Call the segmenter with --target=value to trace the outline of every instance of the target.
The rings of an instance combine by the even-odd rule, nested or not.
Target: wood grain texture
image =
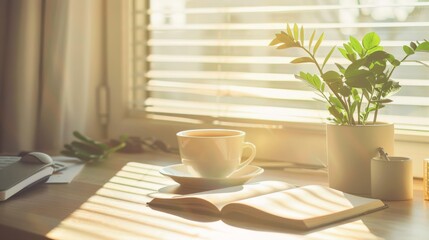
[[[42,184],[23,192],[0,204],[0,232],[3,239],[35,239],[39,238],[72,239],[273,239],[427,239],[429,232],[429,202],[423,200],[421,180],[415,180],[414,199],[409,201],[386,202],[390,208],[343,222],[334,224],[308,232],[301,232],[288,229],[279,229],[261,224],[227,221],[204,216],[170,210],[153,209],[144,204],[151,199],[151,195],[159,191],[164,192],[189,193],[195,190],[179,187],[171,180],[161,175],[158,171],[161,167],[180,162],[178,156],[162,153],[145,153],[137,155],[116,154],[104,162],[95,164],[88,164],[71,184]],[[327,185],[327,175],[320,172],[285,171],[278,168],[266,169],[264,173],[250,181],[267,180],[282,180],[297,185],[316,184]]]

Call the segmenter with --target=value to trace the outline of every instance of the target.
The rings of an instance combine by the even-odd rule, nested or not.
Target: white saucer
[[[198,177],[191,173],[192,169],[189,169],[190,167],[183,164],[178,164],[161,168],[160,173],[171,178],[182,186],[186,187],[202,189],[211,189],[232,186],[239,185],[243,184],[252,178],[259,175],[263,173],[263,169],[257,166],[249,165],[235,172],[227,178],[210,178]]]

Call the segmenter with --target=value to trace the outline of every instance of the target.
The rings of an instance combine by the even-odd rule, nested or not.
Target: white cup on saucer
[[[223,178],[227,177],[236,171],[245,167],[253,160],[256,154],[256,148],[254,144],[244,141],[245,137],[245,132],[237,130],[221,129],[196,129],[194,130],[188,130],[177,133],[180,155],[183,164],[193,169],[200,177],[211,178]],[[243,161],[241,160],[243,151],[247,148],[250,149],[251,153],[249,157]]]

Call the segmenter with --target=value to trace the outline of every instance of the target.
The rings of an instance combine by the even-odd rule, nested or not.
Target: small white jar
[[[389,161],[386,160],[379,157],[372,158],[371,163],[371,197],[384,200],[408,200],[413,198],[413,174],[412,159],[405,157],[401,157],[389,156]]]

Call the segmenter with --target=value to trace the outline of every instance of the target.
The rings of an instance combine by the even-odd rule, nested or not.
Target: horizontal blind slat
[[[304,91],[257,87],[249,87],[229,85],[201,84],[165,81],[150,80],[147,85],[146,90],[151,91],[160,91],[178,93],[186,93],[210,96],[217,96],[221,97],[225,96],[236,97],[254,97],[270,99],[280,99],[295,100],[312,101],[318,96],[312,92],[314,91]]]
[[[411,41],[426,37],[424,33],[429,24],[429,20],[426,16],[429,10],[429,2],[410,1],[397,3],[378,2],[373,4],[343,4],[339,1],[314,1],[291,3],[284,5],[275,1],[252,2],[240,1],[188,1],[165,4],[161,1],[150,0],[154,5],[145,11],[134,11],[135,24],[132,30],[138,34],[146,31],[148,38],[134,38],[130,44],[134,50],[132,61],[135,65],[131,90],[135,95],[132,106],[153,116],[186,121],[190,119],[197,125],[196,119],[246,119],[250,121],[262,121],[323,122],[328,116],[328,112],[320,103],[313,100],[315,96],[314,92],[294,76],[301,71],[311,71],[312,64],[291,64],[290,61],[304,55],[296,51],[278,51],[268,45],[275,33],[285,29],[285,23],[289,22],[304,26],[308,35],[314,28],[319,34],[325,31],[327,38],[319,48],[318,60],[322,62],[325,54],[334,46],[340,46],[348,40],[348,34],[355,32],[359,39],[364,32],[372,31],[381,32],[382,44],[389,51],[394,50],[397,57],[401,57],[402,47]],[[403,86],[402,90],[390,98],[395,101],[382,110],[379,119],[396,122],[398,128],[429,131],[429,81],[426,77],[429,71],[423,64],[429,65],[429,57],[423,55],[421,64],[413,61],[403,63],[393,78]],[[347,65],[347,63],[336,50],[326,68],[335,68],[334,62]],[[380,10],[394,15],[379,18],[382,14],[373,14]],[[141,23],[142,15],[152,21],[146,25]],[[137,67],[141,62],[147,62],[148,69]],[[150,54],[143,55],[141,49],[147,49]]]
[[[234,39],[206,39],[202,40],[184,39],[149,39],[146,45],[157,47],[161,46],[164,47],[187,46],[192,47],[265,47],[269,44],[270,40]],[[396,47],[405,45],[410,43],[407,41],[389,41],[382,41],[384,47]],[[326,47],[340,46],[345,42],[342,40],[325,40],[322,45]],[[304,40],[308,43],[308,38]],[[137,44],[145,44],[141,42]]]
[[[152,54],[147,56],[146,60],[150,62],[170,62],[185,63],[183,62],[192,63],[218,63],[241,64],[294,64],[291,61],[303,55],[299,56],[299,55],[293,57],[287,56],[278,57],[274,56],[270,57],[266,56],[230,56],[226,55],[222,56],[204,55],[156,55]],[[342,64],[346,64],[350,63],[347,59],[341,58],[332,57],[330,62],[326,64],[332,64],[337,63]],[[422,63],[412,62],[405,62],[400,65],[405,66],[418,66],[422,67]],[[324,58],[317,58],[315,59],[319,62],[323,62]],[[429,61],[420,61],[424,64],[429,65]]]
[[[200,114],[206,116],[218,116],[236,118],[267,119],[267,120],[282,121],[285,119],[292,119],[307,118],[307,122],[310,119],[315,119],[311,122],[316,122],[326,117],[326,111],[316,110],[308,110],[293,108],[286,108],[263,106],[242,105],[236,104],[223,104],[191,101],[169,100],[164,99],[148,98],[145,103],[147,111],[161,113],[166,113],[170,112],[178,114],[195,115],[196,110]]]
[[[273,121],[285,121],[292,119],[305,118],[307,122],[319,122],[327,117],[327,112],[324,110],[301,109],[291,108],[253,106],[234,104],[220,104],[206,103],[191,101],[182,101],[151,98],[146,100],[145,105],[148,111],[158,113],[172,113],[184,115],[195,115],[195,111],[200,111],[206,116],[218,116],[235,118],[233,116],[240,118],[250,117],[253,119],[265,119]],[[411,122],[416,125],[427,126],[427,118],[421,117],[413,117],[394,115],[385,115],[380,116],[380,120],[388,120],[388,122],[394,122],[403,125],[409,124]]]
[[[382,8],[391,7],[389,8],[406,7],[425,7],[429,6],[429,2],[408,2],[406,3],[387,3],[382,5],[378,4],[365,4],[359,5],[355,4],[347,5],[308,5],[286,6],[266,6],[244,7],[226,7],[218,8],[214,7],[200,8],[194,8],[166,9],[148,9],[146,13],[150,15],[155,14],[208,14],[231,13],[267,13],[267,14],[275,12],[299,12],[337,10],[361,9]]]
[[[173,79],[201,79],[224,80],[233,80],[252,81],[275,82],[301,82],[301,80],[296,79],[294,74],[274,73],[246,72],[235,72],[213,71],[189,71],[151,70],[146,73],[145,77],[149,79],[159,79],[164,78]],[[426,79],[395,78],[394,78],[394,80],[399,82],[403,86],[429,87],[429,81]]]
[[[285,29],[285,23],[267,23],[239,24],[229,23],[227,24],[182,24],[172,25],[168,24],[158,25],[148,25],[147,29],[150,31],[183,30],[268,30],[277,31],[280,29]],[[356,28],[406,28],[410,27],[415,28],[422,28],[429,27],[429,22],[371,22],[349,23],[297,23],[298,25],[302,25],[306,26],[306,29],[333,29]]]
[[[164,78],[175,79],[179,78],[194,79],[200,79],[225,80],[239,79],[242,80],[267,81],[285,81],[298,82],[299,80],[295,79],[294,74],[267,73],[240,72],[234,72],[212,71],[184,71],[156,70],[152,70],[147,72],[145,76],[148,78]]]
[[[321,100],[313,91],[305,91],[282,89],[255,87],[249,87],[229,85],[203,84],[188,83],[167,81],[150,80],[146,86],[146,90],[154,92],[158,91],[159,92],[185,93],[209,96],[216,96],[223,97],[227,96],[232,97],[250,97],[270,99],[296,100],[305,101],[313,101],[317,98]],[[429,107],[429,97],[393,96],[390,98],[394,101],[390,105],[422,106],[426,106]]]

